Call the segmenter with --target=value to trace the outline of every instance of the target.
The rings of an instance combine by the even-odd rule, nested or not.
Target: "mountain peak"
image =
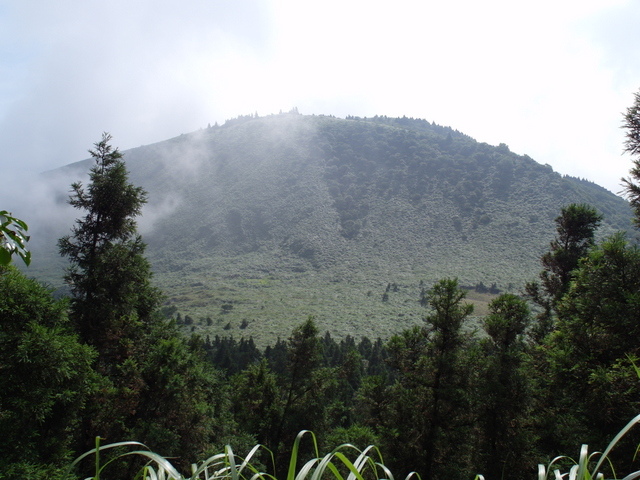
[[[162,142],[123,152],[132,182],[148,190],[149,202],[140,221],[157,282],[168,296],[168,304],[193,317],[213,319],[212,325],[195,325],[203,332],[252,336],[259,342],[287,336],[292,325],[313,314],[321,327],[337,335],[386,335],[421,321],[420,289],[444,277],[458,277],[464,286],[487,285],[515,292],[540,271],[539,258],[554,235],[554,221],[562,207],[570,203],[589,203],[605,215],[601,234],[629,228],[631,213],[625,201],[595,184],[553,172],[552,168],[511,152],[506,145],[490,146],[457,131],[420,119],[377,116],[372,118],[316,116],[291,113],[261,117],[246,116]],[[75,180],[82,163],[67,171],[69,184]],[[388,284],[397,288],[381,301]]]

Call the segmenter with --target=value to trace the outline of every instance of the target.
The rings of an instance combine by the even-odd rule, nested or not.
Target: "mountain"
[[[440,278],[456,276],[466,286],[482,285],[517,292],[526,281],[535,279],[540,268],[539,257],[555,234],[554,221],[562,206],[575,202],[592,204],[605,216],[600,236],[630,227],[631,212],[626,201],[594,183],[554,173],[551,167],[511,152],[506,145],[490,146],[452,129],[416,119],[379,117],[342,119],[289,113],[265,117],[246,116],[169,140],[123,152],[133,183],[147,189],[149,202],[139,223],[158,284],[167,295],[167,307],[175,307],[192,330],[211,335],[251,336],[260,344],[287,337],[293,326],[314,314],[320,327],[336,336],[387,336],[420,321],[425,312],[419,301],[421,291]],[[64,263],[55,253],[55,239],[69,231],[71,220],[48,227],[37,245],[32,272],[57,287]],[[91,165],[88,159],[47,174],[58,203],[64,202],[69,183],[82,179]]]

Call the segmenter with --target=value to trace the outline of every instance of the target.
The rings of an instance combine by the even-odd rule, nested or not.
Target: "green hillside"
[[[284,114],[259,118],[245,117],[166,141],[124,152],[132,182],[148,190],[149,203],[140,222],[157,282],[167,295],[167,307],[175,307],[182,317],[189,316],[188,328],[209,335],[251,336],[261,345],[287,336],[294,325],[313,314],[321,330],[336,336],[387,336],[421,321],[424,311],[419,302],[421,289],[446,276],[457,276],[463,286],[486,285],[517,292],[525,281],[534,279],[540,269],[538,260],[554,234],[554,220],[562,206],[573,202],[591,204],[605,215],[601,235],[629,228],[631,215],[627,202],[593,183],[562,175],[526,156],[515,155],[504,144],[496,147],[481,143],[455,130],[415,119],[378,117],[367,119]],[[52,228],[30,271],[58,287],[64,263],[55,256],[55,239],[67,230]],[[57,171],[72,183],[89,167],[86,160]],[[489,295],[475,295],[480,314]]]

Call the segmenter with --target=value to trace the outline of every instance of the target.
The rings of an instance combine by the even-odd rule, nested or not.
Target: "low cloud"
[[[411,116],[454,127],[485,143],[505,143],[518,153],[527,154],[563,173],[587,177],[615,190],[629,163],[620,156],[619,114],[631,103],[639,68],[632,42],[624,34],[639,20],[640,11],[633,2],[618,0],[588,0],[561,2],[546,0],[533,4],[492,0],[481,3],[465,0],[438,3],[401,0],[393,4],[357,0],[347,3],[330,0],[320,5],[290,0],[239,0],[231,3],[200,0],[157,2],[115,0],[101,3],[64,0],[34,7],[28,2],[9,0],[0,11],[0,107],[0,144],[4,177],[14,182],[87,157],[86,150],[108,130],[123,150],[192,132],[206,125],[256,111],[263,115],[296,107],[307,114]],[[9,193],[0,192],[3,203]]]

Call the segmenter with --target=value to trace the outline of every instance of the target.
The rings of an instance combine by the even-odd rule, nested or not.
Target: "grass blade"
[[[598,472],[600,467],[607,457],[609,453],[612,449],[623,436],[635,425],[640,422],[640,415],[637,415],[619,432],[609,444],[605,450],[600,460],[597,464],[593,472],[594,476]]]

